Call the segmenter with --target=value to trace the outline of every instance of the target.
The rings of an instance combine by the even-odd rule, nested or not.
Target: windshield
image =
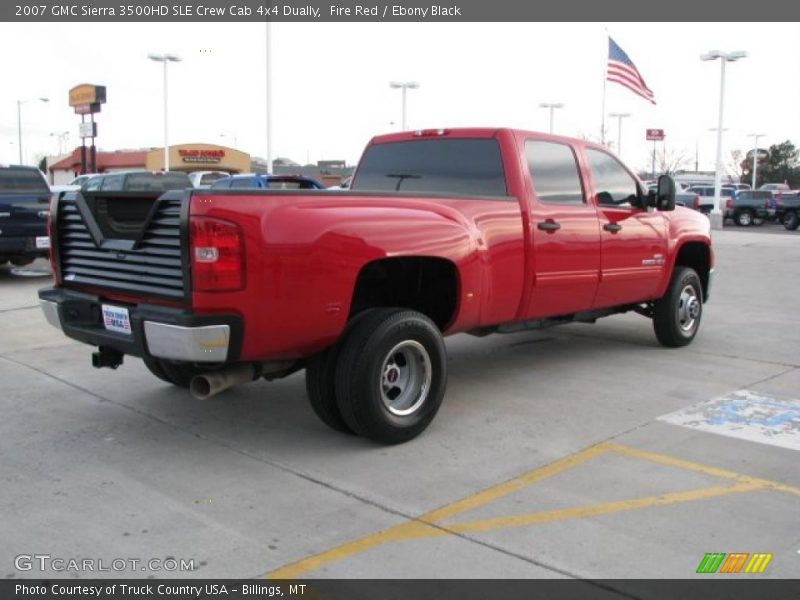
[[[41,174],[36,169],[28,169],[6,168],[0,170],[0,193],[40,193],[49,194],[50,190]]]

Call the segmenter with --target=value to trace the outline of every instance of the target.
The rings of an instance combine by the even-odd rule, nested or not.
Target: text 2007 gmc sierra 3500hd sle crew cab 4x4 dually
[[[596,318],[630,310],[652,318],[658,340],[667,347],[688,345],[697,332],[714,262],[708,217],[674,204],[674,181],[662,176],[658,190],[646,194],[640,181],[606,149],[583,141],[506,128],[409,131],[374,138],[365,150],[349,191],[287,191],[191,190],[163,194],[79,192],[55,201],[52,212],[52,258],[56,285],[39,293],[46,318],[71,338],[99,347],[92,357],[95,366],[117,367],[125,354],[141,357],[154,375],[204,398],[244,380],[281,377],[304,367],[311,406],[327,425],[387,443],[403,442],[416,436],[431,422],[443,399],[447,377],[444,335],[460,332],[488,334]]]

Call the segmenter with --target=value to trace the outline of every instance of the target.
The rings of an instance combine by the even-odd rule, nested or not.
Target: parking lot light
[[[401,123],[403,132],[407,129],[406,112],[406,99],[407,89],[419,89],[419,82],[401,82],[393,81],[389,84],[392,89],[402,89],[402,119]]]
[[[722,229],[723,225],[723,214],[721,208],[722,149],[722,139],[724,128],[724,106],[725,78],[726,62],[732,62],[747,57],[747,52],[743,51],[733,51],[728,53],[717,50],[713,50],[700,56],[702,61],[720,60],[721,68],[719,106],[717,134],[717,150],[715,174],[715,187],[714,204],[710,217],[712,228],[717,229]]]
[[[22,105],[31,101],[38,100],[44,103],[49,102],[49,98],[43,97],[33,98],[22,100],[17,99],[18,117],[18,140],[19,160],[19,164],[22,165],[23,163],[23,154],[22,135],[21,112],[21,107]]]
[[[756,189],[757,173],[758,147],[758,141],[760,137],[765,137],[766,134],[760,133],[752,133],[747,135],[754,138],[753,149],[752,187],[753,191]]]
[[[164,112],[163,116],[164,120],[164,172],[169,171],[168,125],[168,89],[167,66],[168,62],[180,62],[181,58],[178,55],[165,53],[161,54],[150,53],[147,57],[151,60],[163,63],[163,90]]]
[[[632,116],[630,113],[618,113],[614,112],[609,114],[610,117],[618,119],[618,128],[617,149],[617,153],[621,158],[622,123],[622,119]]]
[[[564,107],[564,103],[539,103],[540,108],[549,108],[549,133],[552,134],[554,133],[554,110],[559,109]]]

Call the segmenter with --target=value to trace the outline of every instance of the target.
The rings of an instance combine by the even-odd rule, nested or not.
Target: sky
[[[401,94],[388,86],[391,80],[419,82],[419,89],[408,91],[408,129],[471,126],[503,126],[547,132],[550,112],[538,106],[543,102],[563,102],[565,107],[555,112],[555,134],[599,138],[608,34],[627,52],[656,96],[655,107],[616,83],[607,82],[605,112],[632,113],[623,123],[621,157],[634,168],[649,170],[652,142],[645,141],[646,128],[664,128],[668,153],[684,153],[688,168],[713,169],[715,154],[719,102],[720,62],[701,62],[699,55],[713,49],[748,51],[748,58],[727,65],[725,104],[725,157],[734,149],[745,151],[753,146],[749,133],[764,133],[760,147],[788,140],[800,143],[800,25],[780,23],[276,23],[272,24],[273,84],[273,154],[303,163],[341,158],[354,165],[371,136],[401,129]],[[266,156],[265,24],[0,23],[0,56],[4,56],[0,104],[0,163],[18,163],[17,101],[48,97],[50,102],[29,101],[21,105],[24,161],[31,164],[38,155],[58,153],[58,134],[69,132],[69,147],[78,146],[78,117],[68,105],[68,90],[81,82],[107,86],[108,101],[97,118],[101,151],[163,146],[162,65],[147,59],[147,53],[176,53],[183,62],[169,64],[169,143],[203,142],[234,146],[255,156]],[[617,151],[617,119],[607,119],[607,136]]]

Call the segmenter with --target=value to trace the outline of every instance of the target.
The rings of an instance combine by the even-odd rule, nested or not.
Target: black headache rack
[[[188,303],[190,294],[188,244],[188,215],[191,190],[163,192],[71,192],[57,201],[53,216],[52,245],[60,278],[65,286],[75,285],[152,298],[160,298]]]

